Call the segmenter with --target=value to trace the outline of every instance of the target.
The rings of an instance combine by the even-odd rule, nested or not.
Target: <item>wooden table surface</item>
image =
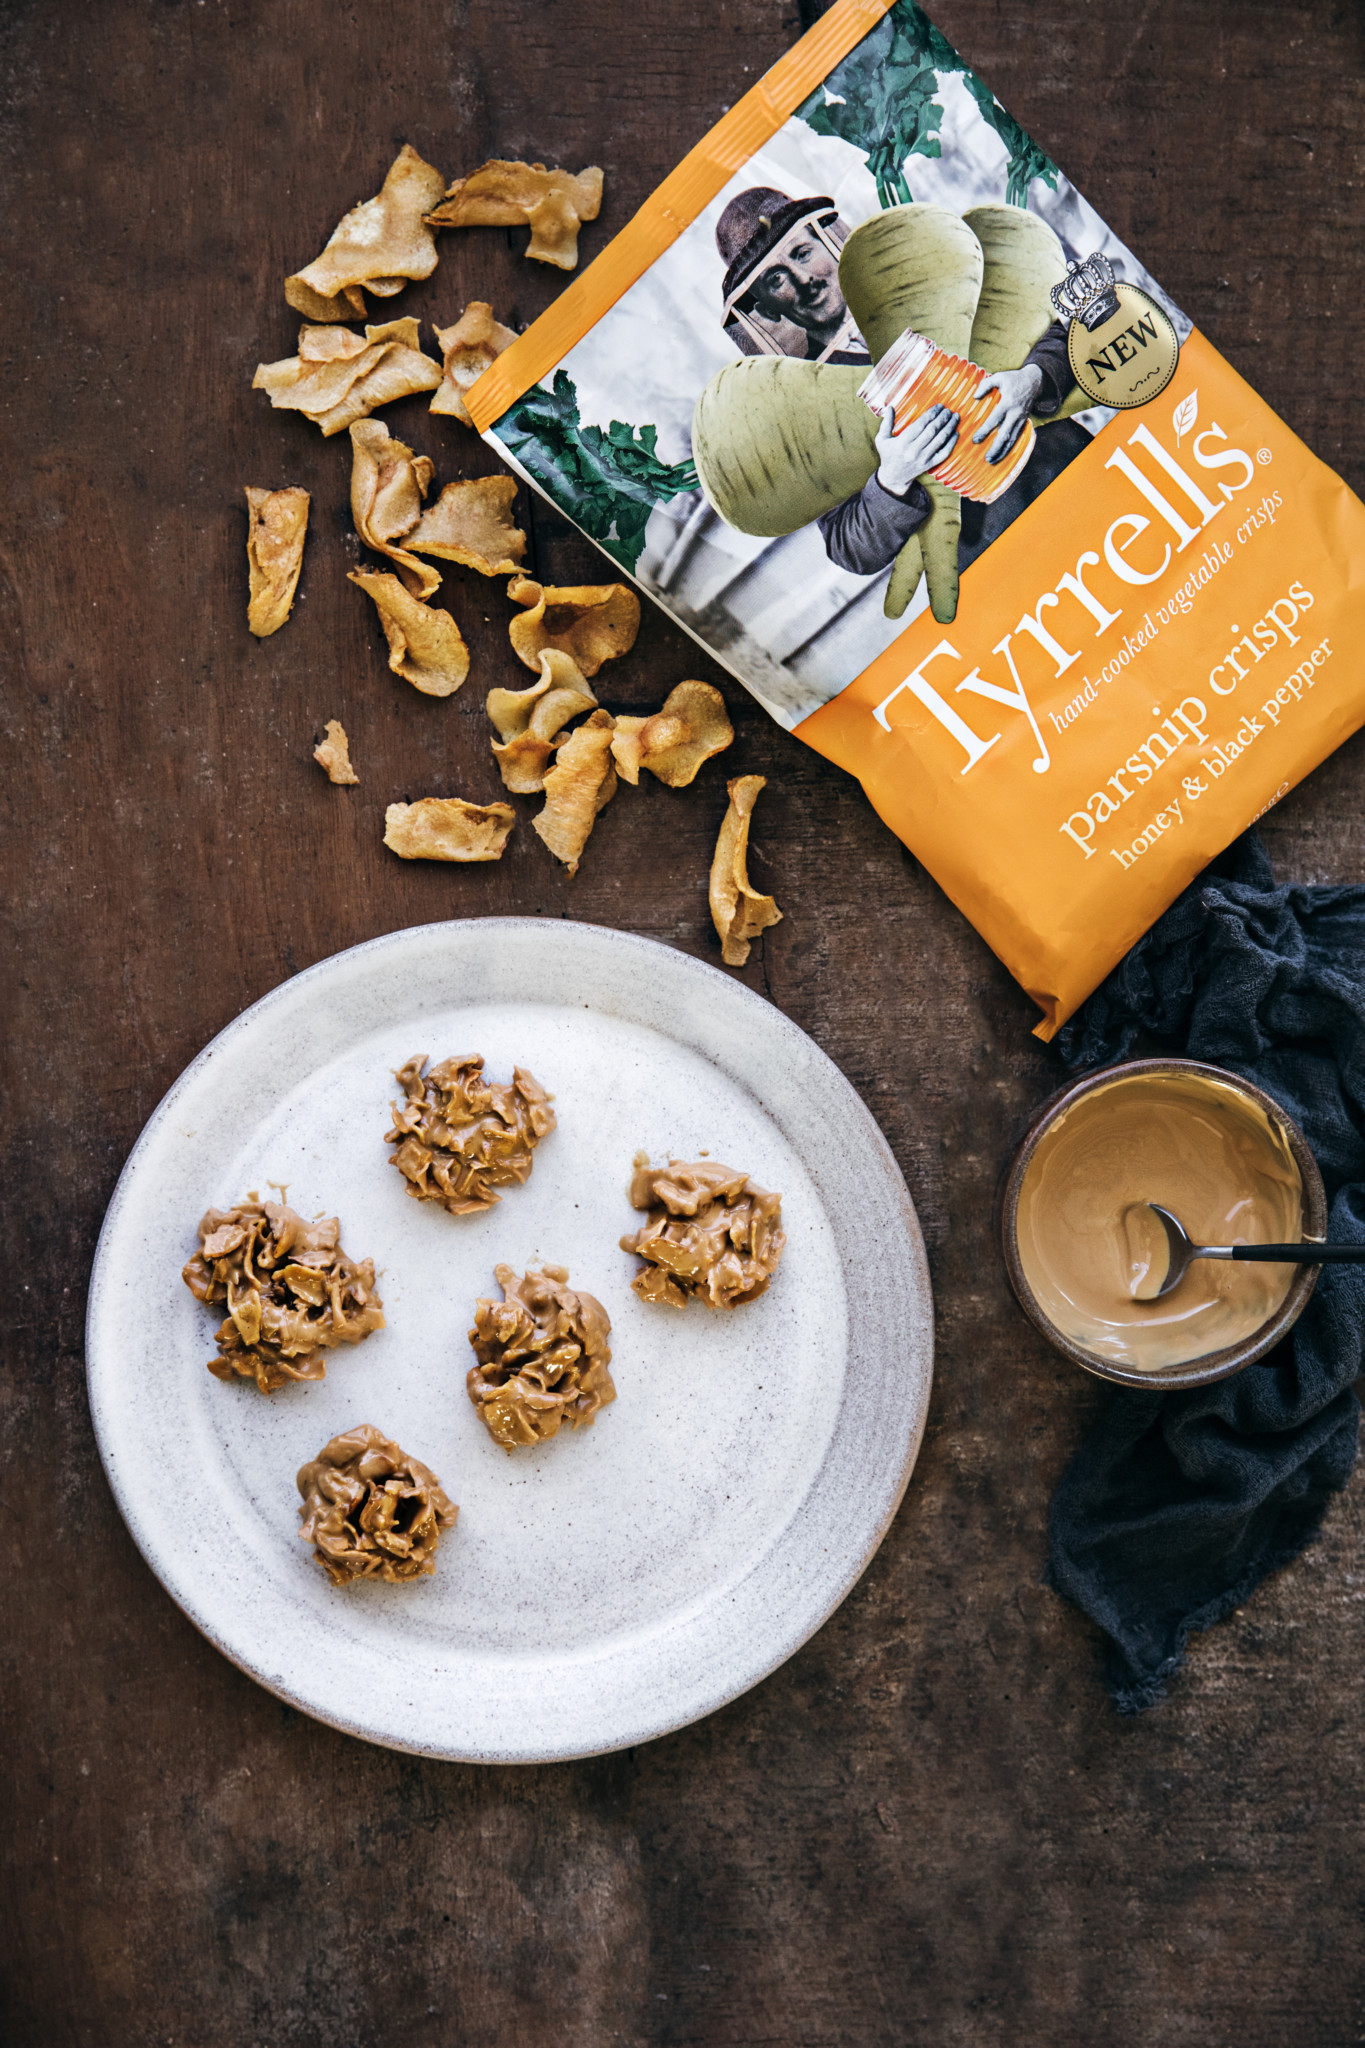
[[[682,795],[651,783],[610,805],[573,880],[522,824],[497,867],[404,865],[381,847],[383,805],[430,792],[500,796],[482,706],[488,682],[516,683],[500,588],[452,570],[446,589],[474,650],[472,682],[451,702],[427,701],[389,673],[370,604],[344,580],[359,555],[348,512],[349,449],[249,389],[255,363],[289,354],[297,325],[279,289],[408,141],[450,176],[494,154],[606,168],[606,200],[587,257],[798,31],[795,0],[404,1],[370,10],[306,0],[11,0],[0,19],[7,298],[0,618],[5,680],[8,1073],[4,1242],[12,1248],[4,1390],[4,2041],[16,2048],[452,2048],[689,2044],[1327,2048],[1364,2039],[1361,1480],[1331,1509],[1322,1541],[1203,1640],[1164,1708],[1123,1721],[1102,1694],[1093,1630],[1040,1584],[1048,1495],[1098,1396],[1035,1339],[1013,1306],[988,1233],[995,1176],[1020,1118],[1056,1081],[1029,1003],[845,777],[779,730],[654,610],[609,684],[614,706],[649,707],[686,674],[722,682],[739,733],[733,752]],[[743,974],[842,1065],[893,1144],[924,1222],[937,1290],[939,1372],[913,1488],[875,1562],[834,1619],[776,1675],[711,1719],[638,1750],[561,1767],[469,1769],[368,1748],[288,1709],[232,1668],[174,1607],[132,1547],[99,1468],[82,1375],[84,1293],[100,1219],[132,1142],[181,1067],[242,1008],[325,955],[403,925],[496,913],[569,916],[637,931],[715,962],[704,873],[730,773],[765,773],[754,874],[786,910]],[[1362,12],[1356,0],[939,1],[939,23],[1236,367],[1356,489],[1365,484],[1358,308],[1362,259]],[[1279,873],[1312,881],[1365,881],[1359,739],[1265,820]],[[309,488],[313,526],[294,620],[263,644],[245,633],[244,482]],[[392,308],[445,323],[473,296],[524,324],[564,281],[490,230],[443,237],[440,267]],[[412,401],[383,415],[452,478],[498,467],[474,436]],[[530,508],[535,573],[561,583],[601,576],[602,557],[538,504]],[[333,790],[309,758],[326,718],[350,732],[362,784]]]

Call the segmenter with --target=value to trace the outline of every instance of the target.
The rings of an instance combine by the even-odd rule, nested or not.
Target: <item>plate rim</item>
[[[613,1753],[662,1737],[710,1716],[767,1680],[831,1619],[870,1566],[901,1507],[922,1446],[932,1392],[936,1329],[931,1275],[915,1203],[887,1138],[854,1084],[804,1027],[745,983],[676,945],[644,934],[576,919],[519,915],[432,920],[380,933],[332,953],[284,979],[230,1018],[181,1069],[143,1124],[123,1164],[102,1219],[90,1272],[84,1331],[87,1400],[105,1479],[126,1530],[157,1583],[204,1640],[267,1693],[325,1726],[375,1746],[438,1760],[499,1766],[564,1762]],[[114,1468],[96,1383],[96,1328],[110,1279],[106,1250],[122,1218],[141,1161],[177,1104],[222,1048],[313,980],[365,955],[378,956],[390,948],[476,932],[495,940],[499,931],[521,935],[566,932],[646,955],[658,952],[715,985],[796,1037],[842,1090],[898,1196],[905,1243],[924,1291],[922,1395],[897,1476],[865,1545],[838,1577],[832,1594],[799,1632],[787,1635],[771,1656],[749,1667],[738,1686],[722,1682],[714,1696],[653,1718],[649,1725],[605,1742],[550,1751],[460,1750],[371,1728],[300,1697],[221,1638],[163,1573]]]

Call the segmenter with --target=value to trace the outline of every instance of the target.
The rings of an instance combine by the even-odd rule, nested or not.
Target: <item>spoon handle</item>
[[[1239,1245],[1231,1248],[1231,1258],[1244,1261],[1306,1264],[1365,1263],[1365,1244],[1335,1244],[1300,1242],[1295,1244]]]

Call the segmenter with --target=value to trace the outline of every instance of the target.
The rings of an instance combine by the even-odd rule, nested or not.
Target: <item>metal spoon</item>
[[[1146,1207],[1162,1222],[1169,1247],[1169,1267],[1163,1283],[1150,1299],[1159,1299],[1170,1293],[1182,1280],[1190,1263],[1195,1259],[1210,1258],[1256,1262],[1279,1262],[1300,1264],[1365,1263],[1365,1244],[1334,1244],[1304,1241],[1287,1244],[1243,1244],[1219,1247],[1194,1245],[1179,1222],[1170,1211],[1154,1203],[1146,1203]]]

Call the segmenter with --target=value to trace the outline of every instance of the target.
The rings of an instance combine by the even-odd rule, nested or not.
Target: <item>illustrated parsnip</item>
[[[966,354],[985,371],[1018,369],[1055,318],[1049,291],[1065,276],[1066,261],[1060,242],[1051,227],[1036,214],[1019,207],[1001,204],[976,207],[962,217],[982,245],[983,269],[981,288]]]
[[[884,601],[884,616],[895,619],[902,616],[915,595],[924,572],[924,555],[919,533],[915,533],[902,548],[893,566]]]
[[[971,209],[964,217],[982,243],[985,264],[982,288],[971,340],[971,359],[989,370],[1020,367],[1055,317],[1049,290],[1065,276],[1066,263],[1061,244],[1048,224],[1028,210],[1001,204]],[[1055,414],[1035,422],[1040,428],[1084,410],[1094,402],[1076,387]]]
[[[845,243],[839,265],[839,283],[846,301],[876,363],[908,326],[950,352],[967,357],[983,277],[984,261],[981,243],[961,216],[939,206],[912,204],[889,209],[859,226]]]
[[[781,536],[802,528],[861,490],[876,468],[875,438],[878,422],[856,394],[867,372],[859,366],[823,365],[781,357],[759,356],[728,363],[705,387],[695,407],[692,425],[693,454],[704,495],[722,518],[740,531],[758,536]]]
[[[922,480],[933,502],[933,509],[915,537],[921,545],[932,614],[940,623],[951,623],[956,613],[959,588],[958,548],[961,524],[961,499],[958,493],[940,484],[930,476]]]
[[[951,353],[968,358],[985,264],[981,241],[961,215],[930,204],[912,204],[888,209],[856,229],[844,246],[839,267],[840,287],[875,363],[909,327]],[[917,589],[916,561],[922,560],[935,618],[947,623],[955,616],[958,590],[957,543],[960,526],[959,495],[924,479],[934,505],[927,521],[897,559],[883,605],[887,617],[901,617]]]

